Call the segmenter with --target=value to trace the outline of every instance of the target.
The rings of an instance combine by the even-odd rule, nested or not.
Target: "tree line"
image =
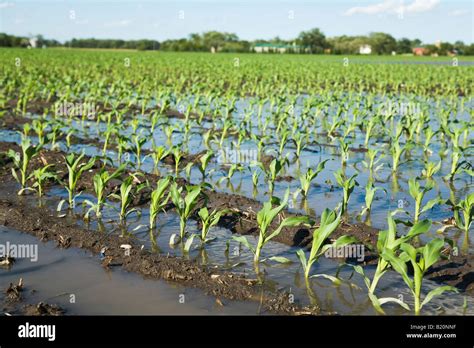
[[[191,34],[186,38],[167,40],[161,42],[146,39],[136,40],[102,39],[74,39],[61,43],[56,40],[47,40],[40,35],[36,37],[37,47],[58,47],[91,48],[122,49],[207,52],[211,51],[220,52],[251,52],[256,45],[283,46],[288,48],[287,52],[310,53],[319,54],[323,53],[338,54],[358,54],[361,46],[369,45],[373,54],[404,54],[411,53],[415,47],[424,47],[424,54],[431,54],[446,55],[454,52],[463,55],[474,55],[474,44],[464,44],[461,40],[453,43],[444,42],[437,44],[425,44],[419,39],[411,40],[407,38],[396,39],[391,35],[380,32],[372,33],[366,36],[340,36],[327,38],[320,29],[315,28],[310,30],[301,32],[296,38],[289,40],[284,40],[277,37],[269,40],[259,39],[252,41],[240,40],[236,34],[216,31],[211,31],[200,34],[196,33]],[[0,33],[0,46],[7,47],[26,47],[30,45],[29,38],[21,37]]]

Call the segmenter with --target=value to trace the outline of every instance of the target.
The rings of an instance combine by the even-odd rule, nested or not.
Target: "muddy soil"
[[[59,316],[63,315],[67,312],[58,305],[41,302],[37,304],[22,304],[30,292],[33,293],[35,289],[28,289],[25,285],[22,278],[20,278],[17,284],[10,283],[8,287],[4,290],[3,303],[0,301],[0,305],[2,308],[2,312],[11,315],[44,316]]]

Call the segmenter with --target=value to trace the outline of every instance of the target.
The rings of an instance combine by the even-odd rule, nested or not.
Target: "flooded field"
[[[40,243],[35,237],[4,227],[0,227],[0,244],[36,246],[36,259],[18,259],[11,267],[0,267],[0,280],[2,285],[11,283],[16,284],[21,277],[24,281],[23,300],[16,303],[1,298],[3,311],[15,315],[26,304],[53,303],[61,307],[67,315],[241,315],[258,314],[258,304],[243,302],[226,302],[225,306],[218,305],[215,298],[206,296],[200,291],[161,281],[147,280],[135,274],[119,270],[105,270],[101,267],[98,255],[75,249],[64,250],[56,248],[54,242]]]
[[[44,255],[36,266],[27,267],[23,261],[0,274],[3,285],[21,278],[38,292],[30,297],[33,302],[54,300],[72,314],[175,314],[343,314],[354,315],[391,314],[457,315],[474,314],[472,269],[473,211],[473,126],[472,71],[468,63],[454,67],[442,61],[401,64],[387,58],[386,64],[352,58],[345,62],[296,56],[279,59],[244,55],[160,54],[134,53],[132,58],[121,52],[103,54],[74,52],[22,53],[27,79],[22,78],[21,71],[7,65],[0,133],[2,157],[0,218],[8,228],[2,230],[2,240],[36,239],[13,231],[17,229],[57,242],[64,250],[40,243]],[[129,250],[144,260],[167,257],[203,273],[199,281],[179,270],[170,282],[140,278],[113,265],[116,260],[122,266]],[[73,226],[98,239],[83,252],[73,247],[88,244],[70,235],[68,244],[60,232],[49,233],[49,227],[29,228],[28,212],[51,217],[55,229]],[[224,281],[221,289],[206,286],[221,277],[220,272],[243,286],[238,294],[228,291],[232,286]],[[76,305],[68,304],[64,294],[77,292],[83,300]],[[183,290],[191,298],[185,307],[175,300]],[[115,241],[118,248],[109,254],[102,238]],[[54,85],[43,83],[45,64],[49,62],[48,78]],[[106,258],[113,271],[105,271],[99,266]],[[168,279],[162,270],[151,278]],[[73,64],[61,64],[66,53]],[[19,215],[10,216],[7,209],[14,209]],[[135,266],[144,275],[146,267]]]

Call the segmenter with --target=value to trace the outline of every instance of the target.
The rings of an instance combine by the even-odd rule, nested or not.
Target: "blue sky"
[[[54,38],[61,41],[86,37],[133,39],[145,38],[159,40],[187,37],[191,33],[212,30],[224,31],[236,33],[241,39],[271,38],[278,36],[284,39],[295,38],[299,32],[315,27],[320,28],[327,36],[346,35],[364,35],[374,31],[388,32],[396,38],[407,37],[411,39],[418,38],[428,44],[437,40],[453,42],[457,39],[472,44],[474,35],[473,0],[366,0],[360,1],[338,0],[200,0],[162,0],[132,1],[128,0],[100,1],[80,0],[70,1],[48,0],[26,1],[0,0],[0,32],[19,35],[41,34],[48,38]]]

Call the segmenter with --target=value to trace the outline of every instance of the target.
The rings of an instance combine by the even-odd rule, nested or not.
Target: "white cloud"
[[[469,14],[470,11],[469,10],[465,10],[457,9],[459,10],[454,10],[448,13],[449,16],[453,16],[457,17],[458,16],[462,16],[468,14]]]
[[[385,0],[385,1],[371,5],[365,6],[352,7],[345,12],[344,15],[349,16],[356,14],[367,14],[371,15],[378,14],[386,14],[415,13],[426,12],[431,10],[439,4],[440,0],[416,0],[406,5],[403,0]]]
[[[4,8],[14,7],[14,3],[10,2],[1,2],[0,5],[0,9],[6,9]]]
[[[104,26],[109,27],[123,27],[127,26],[132,23],[132,20],[128,19],[124,19],[122,20],[110,22],[105,23]]]
[[[426,12],[431,10],[439,4],[440,0],[415,0],[414,2],[407,6],[403,6],[405,12],[407,13]]]

